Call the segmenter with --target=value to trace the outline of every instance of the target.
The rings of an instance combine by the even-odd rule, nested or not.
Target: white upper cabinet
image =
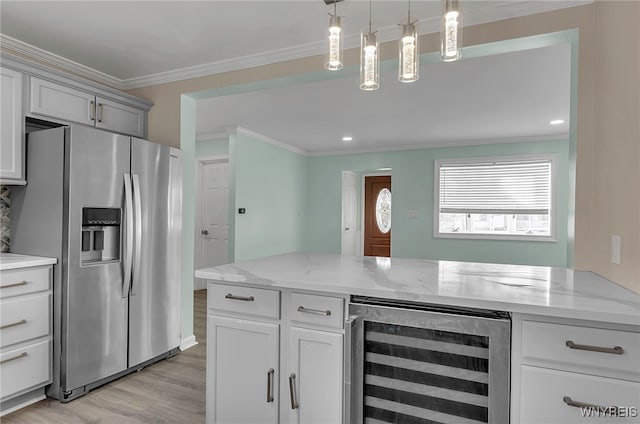
[[[1,105],[0,111],[1,115],[0,120],[1,137],[0,142],[0,181],[4,184],[24,184],[24,166],[23,155],[24,137],[22,113],[22,73],[3,67],[0,70],[1,79],[0,83]]]
[[[144,111],[107,99],[96,97],[96,120],[95,127],[103,129],[128,134],[139,137],[144,137],[144,132],[145,120]]]
[[[77,123],[142,138],[145,136],[145,110],[132,107],[128,105],[98,96],[88,91],[81,90],[32,76],[30,82],[30,98],[29,113],[35,115],[40,115],[57,119],[66,122]]]

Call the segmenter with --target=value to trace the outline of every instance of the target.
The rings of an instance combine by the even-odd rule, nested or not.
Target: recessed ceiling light
[[[349,136],[344,136],[343,138],[342,136],[342,141],[348,142],[353,140],[353,137]]]
[[[550,123],[552,125],[559,125],[564,123],[565,121],[562,119],[554,119],[556,120],[551,120]]]

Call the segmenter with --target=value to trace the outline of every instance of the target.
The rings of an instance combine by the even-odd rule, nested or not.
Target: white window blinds
[[[439,170],[439,201],[440,213],[495,214],[549,214],[551,203],[551,160],[546,160],[530,161],[511,161],[483,163],[441,163]]]

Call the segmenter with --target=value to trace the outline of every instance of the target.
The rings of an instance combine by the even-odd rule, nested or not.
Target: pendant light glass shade
[[[329,31],[328,37],[329,41],[329,47],[325,62],[325,68],[332,71],[343,69],[343,62],[342,58],[343,50],[343,37],[341,25],[341,17],[330,14]]]
[[[418,80],[418,68],[419,64],[418,57],[418,39],[416,29],[414,23],[409,22],[402,26],[402,36],[399,42],[399,69],[398,80],[401,82],[412,82]]]
[[[462,24],[461,20],[462,16],[460,4],[458,0],[443,0],[443,11],[441,25],[441,59],[444,61],[454,61],[461,58],[462,34]]]
[[[379,89],[379,63],[378,44],[375,33],[370,32],[365,35],[364,31],[361,35],[361,50],[360,73],[360,89],[369,91]]]

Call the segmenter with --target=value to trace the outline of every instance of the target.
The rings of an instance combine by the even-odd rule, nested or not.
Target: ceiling
[[[562,45],[421,66],[419,81],[409,84],[398,83],[396,70],[381,74],[380,90],[370,92],[358,89],[358,75],[198,100],[196,126],[199,139],[214,138],[237,127],[294,147],[306,153],[319,154],[457,145],[464,145],[566,138],[569,131],[570,89],[570,44]],[[550,125],[550,120],[563,119],[562,125]],[[354,138],[349,143],[341,140],[346,134]]]
[[[2,0],[0,19],[2,47],[9,47],[26,55],[122,89],[127,89],[276,62],[323,53],[325,48],[325,34],[330,8],[322,0],[254,1],[25,1]],[[464,25],[470,25],[588,3],[583,0],[552,0],[540,1],[518,0],[487,1],[483,0],[464,0]],[[373,27],[378,30],[380,41],[396,39],[398,35],[398,24],[406,20],[407,0],[374,0],[372,8]],[[359,42],[358,33],[367,25],[369,2],[361,0],[346,0],[338,4],[338,14],[344,16],[343,23],[347,37],[346,46],[356,46]],[[418,20],[418,30],[422,33],[438,31],[441,9],[440,0],[411,0],[412,17]]]
[[[381,75],[381,88],[375,92],[360,92],[356,75],[198,101],[197,135],[226,132],[231,127],[240,127],[310,154],[460,144],[474,144],[566,135],[568,131],[569,99],[569,48],[565,46],[422,66],[420,80],[412,84],[398,83],[394,72]],[[0,5],[0,45],[22,55],[123,90],[251,67],[324,53],[329,8],[322,0],[144,1],[21,1],[1,0]],[[465,26],[584,4],[587,0],[504,0],[500,1],[464,0],[464,21]],[[407,0],[373,0],[372,19],[380,41],[397,40],[398,24],[406,20]],[[347,48],[359,45],[359,32],[368,23],[369,1],[345,0],[338,4],[338,14],[343,16]],[[420,33],[438,32],[440,18],[440,0],[411,0],[411,9]],[[549,127],[549,119],[565,118],[563,126]],[[343,143],[340,138],[348,133],[355,138],[350,144]]]

